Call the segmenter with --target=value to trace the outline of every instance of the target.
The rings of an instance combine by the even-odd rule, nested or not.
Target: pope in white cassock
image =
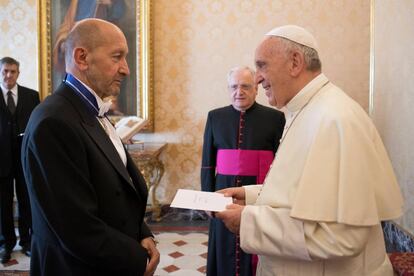
[[[322,73],[317,44],[313,36],[303,28],[291,24],[271,30],[256,50],[255,62],[257,67],[256,82],[262,84],[270,104],[285,110],[286,123],[279,148],[263,186],[256,185],[222,190],[225,195],[235,197],[235,202],[224,211],[216,214],[232,232],[239,233],[242,250],[259,255],[258,276],[276,275],[393,275],[392,267],[386,254],[380,221],[401,217],[403,201],[392,167],[379,134],[365,111]]]

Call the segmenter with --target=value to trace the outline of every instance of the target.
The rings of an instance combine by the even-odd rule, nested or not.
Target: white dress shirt
[[[102,127],[108,135],[116,149],[121,159],[126,167],[127,161],[125,150],[121,140],[116,131],[114,127],[109,120],[105,117],[98,117],[99,116],[96,117]],[[84,83],[78,79],[76,79],[80,82],[89,90],[96,99],[99,109],[104,104],[103,100],[88,86]]]
[[[18,88],[17,83],[12,89],[8,89],[3,86],[3,84],[1,84],[2,93],[3,93],[4,100],[7,106],[7,101],[8,96],[7,94],[9,90],[10,92],[11,90],[14,101],[16,107],[17,106],[18,98]]]

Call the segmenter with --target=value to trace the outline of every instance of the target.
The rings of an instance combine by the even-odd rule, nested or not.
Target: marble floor
[[[159,243],[157,247],[160,251],[161,257],[160,263],[157,268],[155,275],[159,276],[163,275],[192,276],[205,275],[207,254],[208,228],[208,217],[204,212],[189,210],[169,208],[169,206],[163,206],[162,211],[162,216],[156,220],[152,220],[151,213],[147,214],[146,221]],[[20,252],[20,248],[17,245],[12,255],[10,262],[6,264],[0,264],[0,276],[25,276],[29,275],[30,263],[30,258]]]
[[[158,247],[161,255],[160,262],[154,275],[166,275],[189,276],[205,275],[207,252],[207,243],[208,237],[207,233],[196,233],[192,232],[182,233],[163,232],[155,235],[159,242]]]
[[[11,259],[8,263],[4,264],[0,264],[0,276],[24,276],[29,275],[30,262],[30,258],[20,252],[21,248],[19,245],[16,245],[12,254],[12,258]]]
[[[158,248],[161,255],[161,259],[155,274],[161,276],[161,275],[192,276],[205,275],[205,271],[207,251],[207,243],[208,237],[207,233],[203,231],[204,232],[183,232],[179,233],[173,232],[155,232],[156,239],[159,241]],[[24,255],[20,253],[19,248],[16,247],[12,255],[12,259],[7,265],[0,264],[0,276],[17,275],[28,275],[30,259]]]

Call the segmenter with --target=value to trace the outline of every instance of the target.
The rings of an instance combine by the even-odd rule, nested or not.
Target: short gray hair
[[[306,69],[313,72],[321,70],[322,66],[318,53],[315,49],[309,47],[295,42],[285,38],[281,37],[277,37],[281,43],[284,51],[286,55],[295,50],[300,52],[303,54],[306,65]]]
[[[237,66],[239,67],[235,67],[231,68],[227,75],[227,81],[229,84],[232,75],[234,72],[244,70],[248,71],[252,75],[253,79],[255,78],[255,74],[256,74],[254,70],[251,68],[247,66]]]
[[[3,67],[4,64],[7,64],[16,65],[19,72],[19,68],[20,64],[18,61],[11,57],[6,56],[1,59],[0,60],[0,68]]]

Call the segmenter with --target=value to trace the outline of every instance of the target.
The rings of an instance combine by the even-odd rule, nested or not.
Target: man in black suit
[[[1,232],[2,236],[0,242],[5,247],[1,255],[1,262],[6,263],[10,260],[12,251],[15,246],[17,241],[14,228],[13,205],[14,189],[16,190],[16,194],[18,206],[18,226],[20,239],[19,243],[23,252],[30,257],[31,221],[30,205],[20,159],[21,145],[23,135],[32,110],[39,104],[39,94],[34,90],[18,85],[17,81],[19,74],[19,62],[10,57],[5,57],[0,60],[1,78],[1,85],[2,96],[0,100],[0,218]]]
[[[122,144],[113,127],[104,114],[108,109],[111,103],[104,103],[101,99],[111,96],[119,96],[122,79],[130,74],[126,59],[128,48],[125,37],[120,29],[111,23],[98,19],[85,19],[77,23],[69,34],[65,44],[66,77],[57,90],[35,109],[29,121],[23,144],[22,161],[31,201],[33,221],[31,275],[153,275],[159,260],[159,254],[150,230],[143,220],[146,206],[148,192],[145,181]]]

